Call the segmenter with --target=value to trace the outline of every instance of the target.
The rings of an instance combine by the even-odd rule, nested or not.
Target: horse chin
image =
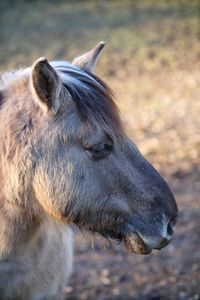
[[[133,233],[123,238],[124,244],[126,249],[131,252],[143,255],[147,255],[151,253],[152,252],[152,248],[144,243],[144,242],[139,236],[137,233]]]

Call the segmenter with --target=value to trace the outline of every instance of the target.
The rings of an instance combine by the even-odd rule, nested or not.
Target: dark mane
[[[0,107],[1,107],[3,99],[3,96],[1,92],[0,93]]]
[[[97,76],[83,69],[77,67],[68,62],[64,61],[55,61],[50,63],[57,72],[61,79],[63,84],[71,95],[76,104],[80,116],[83,121],[89,121],[89,123],[94,123],[94,122],[100,126],[106,124],[113,129],[118,132],[122,131],[122,127],[118,109],[115,103],[114,99],[114,95],[111,89]],[[0,77],[0,87],[4,88],[14,81],[22,76],[29,73],[30,68],[15,71],[2,73]],[[0,93],[0,107],[2,101]]]
[[[94,119],[101,124],[102,121],[118,130],[122,129],[121,128],[121,123],[118,109],[114,101],[114,96],[112,91],[99,77],[88,72],[82,69],[76,67],[66,62],[53,62],[52,64],[59,74],[61,78],[64,85],[70,93],[77,106],[80,115],[83,120],[90,120]]]

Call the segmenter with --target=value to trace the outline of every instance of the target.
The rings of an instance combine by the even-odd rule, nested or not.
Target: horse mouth
[[[131,252],[143,255],[147,255],[151,253],[152,251],[152,247],[149,246],[145,244],[145,243],[141,238],[135,231],[134,233],[130,234],[130,235],[123,238],[124,244],[126,249]]]

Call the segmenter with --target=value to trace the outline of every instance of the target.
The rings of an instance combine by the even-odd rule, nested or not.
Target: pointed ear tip
[[[45,57],[41,57],[37,59],[36,59],[33,64],[33,68],[39,63],[47,63],[48,61]]]
[[[46,61],[47,59],[45,57],[41,57],[36,60],[39,62]]]
[[[97,45],[100,49],[103,49],[105,47],[106,43],[104,41],[100,41]]]

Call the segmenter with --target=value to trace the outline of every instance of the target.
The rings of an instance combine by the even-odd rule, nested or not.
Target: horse
[[[174,232],[178,213],[176,202],[173,195],[164,179],[142,155],[136,146],[126,135],[111,89],[94,73],[96,64],[101,54],[105,44],[101,41],[90,51],[74,59],[71,63],[66,61],[48,61],[44,56],[35,61],[31,67],[2,73],[0,77],[0,177],[0,300],[27,300],[64,299],[64,288],[72,271],[73,257],[73,239],[71,225],[74,224],[92,234],[96,233],[106,238],[123,242],[127,250],[140,254],[149,254],[155,249],[161,249],[169,243]]]

